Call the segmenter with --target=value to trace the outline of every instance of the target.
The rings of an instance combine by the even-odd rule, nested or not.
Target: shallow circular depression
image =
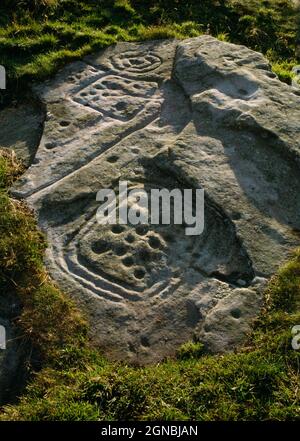
[[[69,270],[84,277],[86,273],[90,281],[96,285],[99,279],[108,281],[107,289],[116,290],[120,296],[127,292],[136,292],[143,297],[151,293],[158,292],[165,288],[175,278],[184,282],[193,283],[189,279],[191,271],[199,276],[213,277],[231,284],[235,283],[240,279],[244,280],[245,284],[250,283],[254,276],[250,260],[236,234],[234,224],[214,205],[207,199],[205,205],[205,226],[202,235],[188,236],[186,232],[187,224],[177,225],[153,225],[149,224],[127,225],[99,225],[94,218],[78,233],[65,249],[65,253],[70,261]],[[159,186],[152,185],[153,189]]]

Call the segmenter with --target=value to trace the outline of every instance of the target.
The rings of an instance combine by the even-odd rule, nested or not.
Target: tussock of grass
[[[45,246],[41,235],[36,229],[34,220],[29,211],[21,202],[10,199],[7,192],[7,188],[19,174],[23,169],[17,162],[15,156],[7,151],[2,151],[0,157],[0,211],[1,215],[0,222],[0,260],[1,264],[0,273],[0,283],[1,291],[5,292],[5,290],[15,286],[26,286],[29,278],[34,277],[37,272],[42,266],[42,256]]]
[[[0,420],[52,421],[57,420],[192,420],[294,420],[300,418],[299,371],[300,354],[291,348],[291,328],[300,322],[300,254],[299,250],[271,281],[266,292],[265,310],[258,320],[246,345],[237,353],[215,356],[205,355],[202,344],[189,341],[178,350],[177,359],[171,359],[154,366],[136,368],[120,363],[109,362],[97,351],[90,347],[86,335],[86,323],[72,302],[51,284],[42,267],[42,259],[45,243],[37,229],[33,218],[25,207],[9,199],[6,189],[22,170],[11,153],[1,152],[0,157],[1,215],[0,220],[1,235],[0,250],[1,296],[12,288],[11,280],[18,280],[12,285],[23,302],[23,311],[19,319],[19,325],[24,333],[43,354],[43,369],[36,373],[18,404],[3,407]]]
[[[293,259],[288,263],[285,266],[278,274],[275,278],[271,280],[267,293],[269,301],[271,304],[272,308],[279,311],[283,309],[287,312],[291,313],[299,308],[300,308],[300,250],[296,250],[294,254]]]

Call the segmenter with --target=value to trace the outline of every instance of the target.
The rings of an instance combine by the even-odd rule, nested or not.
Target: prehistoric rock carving
[[[48,237],[47,265],[52,276],[62,288],[78,299],[89,314],[93,339],[111,356],[143,363],[158,360],[173,353],[178,345],[192,337],[200,338],[213,352],[229,350],[241,343],[254,317],[259,313],[265,281],[299,242],[300,220],[299,145],[299,93],[276,78],[263,57],[258,53],[205,36],[180,42],[122,43],[64,68],[52,82],[35,87],[35,92],[46,108],[47,114],[41,141],[33,163],[14,189],[15,195],[26,199],[36,212],[40,225]],[[96,192],[104,188],[116,188],[119,180],[126,180],[132,188],[205,188],[205,227],[202,235],[195,237],[186,236],[182,225],[98,225],[95,216],[97,208]]]

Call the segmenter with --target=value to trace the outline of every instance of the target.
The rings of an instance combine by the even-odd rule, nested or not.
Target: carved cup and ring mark
[[[147,102],[157,99],[158,88],[155,82],[130,79],[121,76],[123,71],[127,71],[138,75],[152,71],[161,65],[161,61],[159,57],[151,53],[144,54],[130,51],[111,57],[110,62],[114,69],[119,71],[120,75],[111,73],[99,79],[88,86],[80,90],[73,98],[77,103],[87,106],[97,111],[105,116],[122,121],[129,121],[145,108]]]
[[[236,235],[234,226],[223,218],[213,205],[207,203],[205,209],[205,225],[204,232],[198,236],[186,236],[185,231],[186,223],[175,225],[172,217],[170,224],[162,225],[141,224],[133,225],[99,225],[95,218],[91,219],[72,240],[65,248],[64,252],[69,272],[92,281],[94,285],[100,289],[96,294],[103,295],[103,289],[113,295],[119,300],[126,298],[137,300],[165,292],[171,293],[183,281],[188,281],[190,271],[195,269],[199,276],[213,277],[235,283],[239,278],[249,282],[253,279],[253,270],[248,256]],[[146,187],[161,188],[161,184],[152,182],[145,183]],[[174,212],[174,206],[171,200],[171,216]],[[166,177],[166,187],[170,178]],[[209,258],[214,253],[214,259]],[[128,199],[129,209],[131,203]]]
[[[149,50],[146,54],[141,52],[132,50],[133,51],[126,51],[120,54],[113,56],[110,61],[114,68],[121,71],[124,70],[128,71],[128,72],[140,74],[149,72],[154,70],[158,68],[162,63],[162,61],[158,55],[150,51]]]
[[[100,225],[92,218],[65,249],[65,257],[69,264],[69,270],[77,274],[93,276],[95,282],[102,280],[102,286],[123,297],[127,297],[131,293],[141,294],[141,298],[158,293],[172,285],[171,278],[178,278],[189,265],[191,251],[198,240],[193,237],[185,235],[185,225],[153,225],[149,224],[125,225],[116,224],[112,225]],[[128,204],[129,209],[136,202],[129,199]],[[152,182],[151,186],[156,189],[161,186]]]
[[[153,82],[139,81],[135,81],[114,75],[109,75],[102,78],[94,83],[83,89],[74,97],[74,101],[91,108],[99,112],[104,115],[117,120],[124,121],[128,121],[135,117],[138,113],[144,109],[147,102],[152,101],[157,93],[157,84]]]
[[[241,277],[236,267],[242,267],[246,279],[251,277],[251,266],[235,235],[234,229],[218,218],[214,208],[207,206],[206,210],[205,233],[198,237],[186,237],[185,232],[185,225],[118,225],[98,225],[95,219],[90,220],[64,249],[64,259],[67,264],[68,272],[81,278],[82,283],[88,280],[93,284],[93,290],[101,295],[108,292],[119,298],[133,298],[132,294],[136,293],[136,299],[155,294],[171,287],[174,280],[182,280],[186,271],[193,267],[205,274],[224,278]],[[88,106],[112,118],[126,123],[137,115],[147,102],[155,99],[158,90],[155,82],[135,80],[110,73],[78,92],[74,100]],[[150,54],[143,56],[130,51],[130,54],[122,54],[111,58],[111,63],[115,68],[142,73],[157,68],[161,61]],[[214,262],[207,262],[208,251],[215,248],[220,250]],[[162,177],[163,186],[176,188],[178,183],[168,183],[170,176]],[[156,184],[152,181],[143,183],[150,188],[160,188],[161,184]],[[220,247],[219,241],[221,237],[225,247]],[[232,251],[228,257],[228,248]]]

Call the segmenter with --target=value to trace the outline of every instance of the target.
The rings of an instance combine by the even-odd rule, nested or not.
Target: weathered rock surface
[[[174,353],[179,345],[194,336],[201,339],[212,352],[231,350],[243,341],[253,319],[261,310],[263,285],[299,242],[300,218],[300,102],[299,91],[278,81],[262,55],[242,47],[218,41],[208,35],[180,42],[121,43],[83,61],[71,64],[60,72],[55,79],[34,89],[47,112],[42,138],[33,163],[14,189],[14,195],[24,198],[35,209],[40,226],[48,235],[47,267],[59,286],[77,299],[89,314],[93,339],[111,356],[139,363],[156,361]],[[201,236],[185,236],[185,226],[99,226],[94,218],[97,209],[96,194],[102,188],[117,188],[119,180],[127,180],[131,188],[205,188],[205,229]]]
[[[17,106],[18,107],[12,106],[0,112],[0,148],[13,148],[15,151],[19,159],[21,159],[26,166],[29,166],[33,160],[43,131],[43,125],[44,117],[43,110],[34,102],[28,102]]]

